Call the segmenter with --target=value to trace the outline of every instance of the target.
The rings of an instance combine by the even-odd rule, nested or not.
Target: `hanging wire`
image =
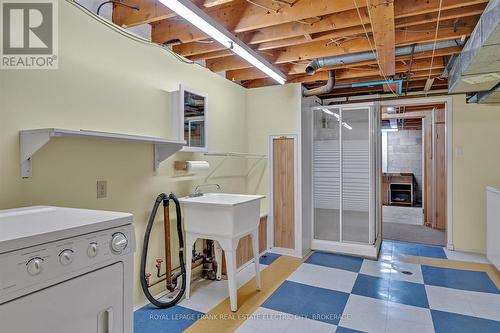
[[[377,62],[377,64],[382,75],[385,81],[388,81],[387,77],[380,64],[379,58],[378,57],[372,44],[367,31],[360,12],[359,7],[357,4],[357,0],[353,0],[361,23],[364,31],[369,43],[372,52]],[[373,27],[374,26],[372,21],[369,7],[368,0],[366,0],[367,9],[371,27]],[[395,93],[390,84],[387,84],[392,94],[397,97],[398,95]]]
[[[442,2],[442,0],[440,0],[439,5],[437,20],[436,25],[434,42],[432,51],[431,62],[429,70],[428,80],[432,79],[431,78],[432,70],[433,66],[433,62],[435,54],[435,51],[437,40],[439,28],[439,24],[441,16]]]

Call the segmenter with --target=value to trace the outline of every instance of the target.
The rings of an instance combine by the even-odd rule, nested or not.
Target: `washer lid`
[[[132,223],[132,214],[127,213],[93,210],[44,206],[34,206],[21,208],[5,210],[0,210],[0,253],[7,252],[48,242],[89,233],[120,226]]]

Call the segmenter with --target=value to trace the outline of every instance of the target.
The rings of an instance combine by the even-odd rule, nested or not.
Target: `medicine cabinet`
[[[196,152],[207,152],[207,117],[208,101],[207,94],[199,92],[180,84],[179,91],[175,92],[173,101],[174,105],[174,127],[173,132],[178,134],[179,140],[184,140],[186,144],[181,151]]]

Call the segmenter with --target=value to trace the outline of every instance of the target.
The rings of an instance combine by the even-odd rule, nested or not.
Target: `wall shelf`
[[[25,130],[20,131],[20,152],[21,174],[22,178],[29,178],[32,174],[32,158],[34,154],[54,137],[74,137],[95,139],[102,140],[110,140],[150,144],[154,145],[154,155],[153,168],[155,172],[159,170],[159,164],[167,158],[180,150],[185,145],[185,141],[174,140],[170,140],[162,138],[116,133],[102,132],[86,130],[73,130],[53,128],[47,128],[43,129]]]

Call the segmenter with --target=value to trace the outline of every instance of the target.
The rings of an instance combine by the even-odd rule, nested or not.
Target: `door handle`
[[[98,313],[98,328],[97,332],[100,333],[113,333],[113,311],[112,307],[110,307]]]

